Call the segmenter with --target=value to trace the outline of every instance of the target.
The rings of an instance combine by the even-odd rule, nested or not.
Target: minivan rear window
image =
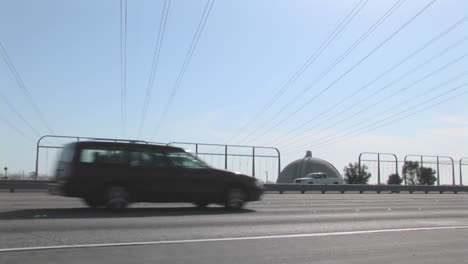
[[[73,159],[75,151],[75,145],[73,144],[68,144],[70,145],[66,145],[64,149],[62,151],[59,160],[63,162],[71,162]]]

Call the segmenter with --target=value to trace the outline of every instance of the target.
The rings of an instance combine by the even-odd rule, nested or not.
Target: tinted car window
[[[167,156],[172,166],[176,167],[191,168],[204,168],[208,167],[205,163],[193,156],[188,153],[184,152],[172,152],[167,154]]]
[[[124,151],[120,150],[116,150],[96,149],[84,149],[81,151],[80,158],[80,162],[85,163],[100,163],[115,164],[124,163],[125,161],[125,155]]]
[[[160,152],[152,151],[147,151],[143,150],[141,151],[131,151],[129,154],[129,160],[130,166],[137,167],[166,167],[167,165],[166,159],[164,154]]]

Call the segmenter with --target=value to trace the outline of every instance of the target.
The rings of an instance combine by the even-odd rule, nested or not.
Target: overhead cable
[[[288,89],[292,87],[295,83],[303,74],[315,61],[322,53],[349,24],[363,8],[367,3],[368,1],[361,0],[352,8],[346,16],[335,28],[332,32],[322,43],[306,60],[281,88],[267,103],[262,109],[255,114],[253,118],[248,121],[240,128],[238,133],[234,135],[225,142],[227,143],[231,141],[240,134],[240,132],[244,130],[249,127],[273,105]]]
[[[184,76],[191,61],[191,59],[197,46],[198,42],[203,31],[207,20],[211,12],[215,0],[208,0],[206,4],[201,18],[195,33],[193,37],[188,51],[182,66],[180,70],[175,83],[173,87],[168,100],[164,108],[159,120],[156,124],[156,126],[152,135],[150,138],[151,142],[158,132],[160,127],[164,121],[167,114],[181,85]]]
[[[171,0],[165,0],[162,12],[157,35],[155,49],[153,55],[153,59],[151,71],[149,80],[147,85],[146,94],[139,126],[137,138],[140,138],[141,134],[146,118],[147,110],[151,96],[152,91],[156,77],[159,63],[160,52],[166,29],[167,22],[170,8]]]
[[[289,119],[303,109],[320,96],[324,93],[331,88],[348,74],[354,70],[355,68],[361,64],[400,32],[405,28],[418,17],[427,10],[430,6],[434,4],[437,0],[433,0],[427,4],[419,11],[401,26],[365,56],[362,58],[355,64],[341,75],[329,85],[304,103],[298,108],[287,116],[256,137],[248,141],[247,144],[265,135]]]
[[[293,105],[299,100],[305,96],[305,94],[313,88],[339,64],[354,50],[365,40],[381,25],[403,4],[404,0],[399,0],[378,19],[368,30],[364,33],[333,62],[318,76],[308,85],[303,89],[294,97],[283,105],[273,116],[272,120],[267,120],[244,138],[243,140],[245,140],[252,136],[260,130],[268,125],[277,118],[281,116],[282,113],[288,109]]]
[[[29,104],[33,109],[45,127],[50,133],[55,134],[54,131],[49,123],[35,102],[32,96],[21,77],[13,63],[4,46],[0,40],[0,54],[5,61],[8,67],[12,73],[14,77],[25,96]]]

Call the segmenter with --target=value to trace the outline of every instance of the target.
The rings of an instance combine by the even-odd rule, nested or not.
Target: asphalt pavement
[[[50,196],[44,193],[19,192],[15,193],[0,193],[0,263],[200,263],[429,263],[468,263],[468,194],[266,194],[262,201],[250,203],[242,211],[230,211],[218,206],[199,209],[189,204],[135,204],[126,211],[116,213],[106,210],[87,209],[79,199]]]

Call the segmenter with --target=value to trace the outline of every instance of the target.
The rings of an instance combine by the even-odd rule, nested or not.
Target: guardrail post
[[[281,155],[279,150],[275,148],[276,152],[277,150],[278,158],[278,169],[277,180],[280,176],[281,170]]]
[[[225,168],[227,171],[228,167],[228,145],[225,145]]]
[[[361,175],[361,158],[363,153],[360,153],[358,160],[358,175]]]
[[[463,159],[462,157],[459,161],[459,172],[460,182],[460,186],[463,186],[463,182],[462,171],[462,163]]]
[[[398,158],[394,153],[393,155],[395,158],[395,163],[396,167],[395,170],[396,168],[395,172],[398,176],[399,173],[398,168]]]
[[[380,168],[380,153],[378,153],[377,155],[377,159],[378,165],[377,163],[378,169],[377,167],[378,171],[378,185],[382,184],[381,183],[381,179]]]
[[[453,185],[456,185],[455,178],[455,174],[454,167],[455,167],[453,158],[450,158],[452,163],[452,179]],[[461,183],[460,184],[461,186]]]
[[[255,147],[252,147],[252,175],[254,179],[255,177]]]

